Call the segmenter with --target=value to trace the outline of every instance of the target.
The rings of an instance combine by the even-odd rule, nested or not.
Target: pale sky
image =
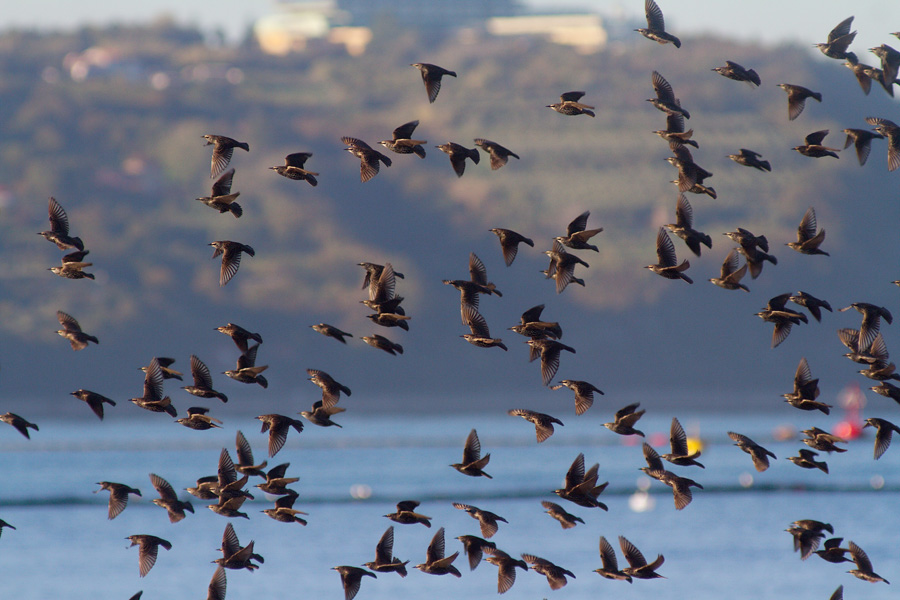
[[[854,28],[860,32],[852,48],[860,55],[868,48],[885,42],[900,48],[900,41],[888,34],[900,30],[900,0],[857,0],[851,3],[835,0],[657,0],[666,17],[667,28],[678,35],[702,32],[711,32],[748,41],[813,43],[824,40],[832,27],[848,16],[855,15]],[[7,2],[0,16],[0,30],[16,27],[69,29],[82,24],[136,23],[148,21],[161,14],[173,15],[178,22],[198,26],[204,30],[223,29],[231,39],[237,39],[256,18],[275,12],[274,0],[144,0],[140,2],[100,0],[32,0],[28,2]],[[549,9],[557,7],[582,7],[603,14],[643,15],[643,0],[525,0],[528,5]]]

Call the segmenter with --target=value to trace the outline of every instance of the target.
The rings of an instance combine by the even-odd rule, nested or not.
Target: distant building
[[[601,16],[594,14],[562,14],[558,15],[542,14],[536,15],[491,18],[487,21],[486,28],[489,34],[497,36],[542,36],[554,43],[576,47],[582,53],[592,53],[603,49],[609,40]]]

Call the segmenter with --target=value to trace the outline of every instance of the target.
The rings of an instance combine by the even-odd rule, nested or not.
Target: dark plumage
[[[619,536],[619,541],[621,549],[625,558],[630,566],[622,569],[622,573],[637,579],[645,579],[662,578],[663,576],[654,572],[664,564],[664,556],[660,554],[653,562],[648,564],[641,552],[627,539],[623,536]]]
[[[481,348],[497,347],[502,348],[504,351],[509,350],[500,338],[492,338],[486,320],[476,309],[469,305],[463,305],[462,310],[464,323],[469,327],[471,333],[460,336],[471,344]]]
[[[195,396],[203,398],[216,398],[224,402],[228,400],[227,396],[213,389],[211,375],[208,367],[195,355],[190,355],[191,374],[194,382],[193,386],[185,386],[181,388]]]
[[[887,309],[873,304],[862,302],[856,302],[848,306],[839,310],[839,312],[844,312],[852,308],[855,309],[863,315],[862,321],[859,331],[857,351],[861,353],[871,349],[879,332],[882,317],[888,324],[892,324],[892,315]]]
[[[235,467],[236,471],[242,474],[247,475],[265,477],[265,472],[263,471],[267,465],[267,461],[264,461],[260,464],[255,464],[251,447],[242,432],[238,430],[235,437],[236,453],[238,463]]]
[[[632,403],[622,408],[615,413],[613,422],[602,424],[609,430],[620,435],[638,435],[644,438],[644,433],[633,428],[634,424],[647,412],[644,409],[638,410],[640,403]]]
[[[558,236],[554,239],[566,247],[574,249],[587,249],[599,252],[597,247],[588,243],[591,238],[603,231],[604,228],[586,229],[590,211],[585,211],[570,222],[567,228],[566,236]]]
[[[847,128],[841,131],[847,135],[844,146],[844,150],[852,144],[854,144],[860,166],[863,166],[866,162],[870,153],[871,147],[871,141],[874,139],[884,139],[885,136],[879,133],[875,133],[868,130]]]
[[[549,385],[559,368],[560,358],[561,351],[565,350],[572,353],[576,353],[575,349],[560,342],[548,339],[532,339],[525,342],[540,356],[542,381],[545,386]]]
[[[870,559],[864,551],[851,540],[848,545],[850,554],[857,568],[847,572],[858,578],[872,583],[883,582],[889,585],[889,582],[874,572]]]
[[[821,322],[821,309],[823,308],[833,313],[831,306],[827,301],[821,300],[803,291],[800,291],[790,297],[789,300],[797,304],[805,307],[816,320],[817,322]]]
[[[866,122],[874,127],[874,130],[888,140],[888,152],[887,156],[888,170],[893,171],[900,167],[900,126],[890,120],[878,117],[866,117]]]
[[[790,456],[787,460],[804,469],[818,469],[827,474],[828,472],[828,465],[823,461],[818,461],[814,459],[818,456],[818,453],[814,451],[806,449],[800,449],[798,452],[798,456]]]
[[[434,102],[441,88],[442,76],[447,75],[457,77],[456,72],[448,70],[442,67],[433,64],[425,63],[414,63],[410,65],[416,67],[420,71],[430,104]]]
[[[519,243],[524,243],[534,248],[534,241],[512,230],[499,228],[493,228],[489,230],[498,236],[504,260],[507,266],[511,266],[517,255]]]
[[[341,392],[350,397],[351,393],[350,388],[338,382],[327,373],[323,371],[315,369],[306,369],[310,381],[322,390],[322,397],[323,405],[327,407],[331,407],[339,401]]]
[[[685,131],[684,116],[680,113],[667,114],[667,128],[664,130],[656,130],[652,132],[668,142],[671,150],[679,145],[689,145],[699,149],[699,143],[692,139],[693,133],[693,129]]]
[[[346,345],[345,337],[353,338],[352,334],[343,331],[332,325],[324,323],[318,323],[320,324],[310,325],[313,330],[327,337],[331,337]]]
[[[59,322],[63,329],[55,331],[61,336],[68,340],[73,350],[82,350],[88,346],[88,342],[99,343],[99,341],[96,337],[83,332],[79,324],[75,318],[61,311],[57,311],[56,315]]]
[[[143,534],[138,534],[125,537],[132,543],[129,547],[139,546],[139,573],[142,578],[151,570],[157,560],[158,548],[161,546],[167,550],[171,550],[172,544],[166,540],[153,535]]]
[[[289,154],[285,158],[285,165],[268,167],[280,175],[293,180],[306,181],[313,187],[317,186],[318,182],[316,178],[319,174],[305,169],[305,163],[313,154],[309,152],[298,152]]]
[[[369,345],[375,348],[380,349],[392,355],[403,354],[403,347],[399,344],[393,342],[385,337],[378,334],[374,334],[371,336],[362,336],[361,339]]]
[[[442,526],[435,534],[430,543],[426,551],[426,561],[414,567],[425,573],[436,575],[440,575],[451,574],[457,577],[461,577],[461,573],[452,564],[457,557],[459,553],[458,551],[449,556],[444,557],[445,546],[444,533],[444,529]]]
[[[616,580],[623,580],[632,583],[632,577],[619,570],[618,563],[615,552],[611,544],[607,541],[605,537],[600,536],[599,541],[599,551],[601,559],[602,567],[593,571],[607,579]]]
[[[790,297],[790,293],[785,293],[771,298],[764,309],[755,315],[767,322],[773,323],[774,327],[771,347],[774,348],[781,344],[789,335],[793,325],[799,325],[801,322],[808,323],[806,315],[787,308],[785,305]]]
[[[392,139],[379,141],[379,144],[396,153],[401,154],[415,154],[424,160],[426,154],[422,144],[427,144],[427,140],[422,140],[410,139],[415,129],[419,124],[419,120],[414,120],[406,123],[394,129]]]
[[[674,245],[666,232],[664,227],[660,227],[657,236],[656,240],[658,263],[644,267],[665,278],[672,279],[681,279],[685,281],[691,285],[694,281],[683,272],[690,267],[689,261],[684,260],[678,265]]]
[[[761,158],[761,154],[752,150],[741,148],[738,154],[733,154],[727,155],[728,158],[741,165],[754,168],[763,171],[771,172],[771,167],[769,161],[763,160]]]
[[[38,431],[38,425],[30,422],[18,415],[10,412],[8,412],[0,415],[0,422],[4,422],[12,426],[24,436],[28,439],[30,439],[29,428]]]
[[[722,233],[740,245],[738,251],[744,256],[747,261],[747,266],[750,271],[752,279],[756,279],[761,274],[764,261],[770,262],[774,265],[777,265],[777,258],[767,253],[769,249],[768,242],[765,236],[756,236],[749,231],[739,227],[735,231]]]
[[[268,387],[268,382],[262,373],[268,369],[268,365],[255,366],[258,349],[260,344],[259,343],[248,348],[247,351],[242,353],[238,359],[235,370],[228,370],[222,373],[230,378],[242,383],[251,384],[258,384],[265,389]]]
[[[449,142],[435,147],[448,154],[452,168],[459,178],[463,176],[465,169],[465,159],[469,158],[477,165],[481,159],[477,148],[469,149],[457,143]]]
[[[341,565],[331,569],[339,572],[344,592],[344,600],[352,600],[357,594],[361,585],[362,576],[369,576],[373,578],[378,578],[375,574],[362,568],[353,566]]]
[[[732,247],[722,264],[719,278],[710,278],[709,281],[722,288],[732,290],[741,289],[749,293],[749,288],[739,282],[746,275],[748,265],[746,263],[738,268],[739,260],[737,251]]]
[[[584,454],[580,452],[566,473],[564,480],[564,487],[553,491],[560,497],[587,508],[600,508],[606,512],[609,508],[597,499],[607,486],[609,482],[597,485],[599,464],[595,464],[585,472]]]
[[[497,143],[483,138],[477,138],[473,140],[475,144],[490,155],[491,165],[491,170],[496,170],[507,164],[509,156],[519,159],[520,157],[512,151]]]
[[[788,112],[789,120],[794,120],[802,113],[805,107],[805,102],[807,98],[812,98],[820,102],[822,101],[822,94],[798,85],[786,84],[779,84],[776,86],[783,89],[788,95]]]
[[[583,104],[578,101],[586,94],[582,91],[572,91],[561,94],[559,103],[556,103],[546,106],[563,115],[571,116],[584,114],[595,118],[595,113],[593,112],[594,106]]]
[[[821,158],[827,156],[831,156],[835,158],[840,158],[837,154],[841,149],[823,146],[822,142],[829,132],[829,130],[821,130],[808,134],[805,138],[805,144],[791,148],[805,156],[812,158]]]
[[[451,466],[462,474],[474,477],[482,476],[491,479],[493,478],[482,469],[489,463],[490,457],[490,452],[481,458],[481,445],[476,430],[472,429],[466,439],[461,463],[451,464]]]
[[[172,486],[168,481],[153,473],[149,473],[150,480],[160,497],[152,500],[154,504],[167,510],[168,516],[171,523],[179,522],[185,518],[185,510],[194,514],[194,509],[190,502],[186,501],[180,501]]]
[[[177,412],[171,403],[171,399],[163,394],[163,385],[164,377],[162,367],[158,358],[154,357],[146,369],[142,396],[130,399],[133,403],[140,407],[153,412],[165,412],[174,418]]]
[[[414,500],[405,500],[397,503],[395,512],[384,516],[395,522],[403,524],[415,524],[419,523],[424,525],[428,528],[431,528],[430,517],[415,512],[415,510],[421,503]]]
[[[473,518],[479,521],[482,535],[486,538],[491,538],[497,531],[499,527],[498,522],[509,523],[506,519],[492,512],[478,508],[478,507],[462,503],[454,502],[452,504],[454,508],[465,511]]]
[[[679,114],[686,118],[690,118],[689,112],[681,107],[680,100],[675,97],[674,91],[671,85],[661,74],[654,70],[651,75],[652,84],[657,97],[646,100],[652,103],[657,109],[669,115],[675,114]]]
[[[801,358],[796,371],[793,382],[793,392],[782,395],[787,403],[796,408],[808,411],[819,410],[828,416],[831,406],[816,400],[820,393],[818,386],[818,379],[813,379],[811,373],[807,360],[803,357]]]
[[[891,443],[893,432],[900,433],[900,427],[887,420],[874,417],[865,419],[866,424],[863,428],[872,427],[876,429],[874,449],[874,459],[877,460],[887,451]]]
[[[575,395],[575,409],[576,415],[581,415],[592,406],[594,398],[594,392],[604,396],[604,392],[592,384],[586,381],[570,380],[566,379],[560,381],[559,385],[550,386],[550,390],[557,390],[565,387],[573,391]]]
[[[60,204],[51,196],[48,203],[48,210],[51,230],[37,233],[43,236],[47,240],[56,244],[59,249],[64,250],[73,248],[79,251],[84,251],[84,246],[82,240],[78,237],[69,237],[69,224],[67,214]]]
[[[248,344],[249,340],[254,340],[260,345],[263,341],[260,334],[251,332],[241,326],[231,323],[229,323],[224,326],[217,327],[216,330],[231,337],[241,353],[246,353],[249,347]]]
[[[672,43],[676,48],[680,48],[681,44],[680,40],[675,36],[665,31],[665,25],[663,13],[654,0],[645,0],[645,13],[647,24],[647,28],[639,28],[635,30],[645,37],[661,44]]]
[[[406,564],[410,561],[402,561],[393,556],[394,532],[393,526],[389,526],[380,539],[376,546],[375,555],[375,560],[362,565],[376,572],[397,572],[402,578],[407,576]]]
[[[550,263],[546,272],[546,278],[554,278],[556,290],[558,294],[565,290],[569,283],[576,283],[579,281],[574,275],[575,266],[578,264],[589,267],[588,263],[572,253],[568,253],[558,239],[555,239],[551,250],[543,252],[550,257]]]
[[[289,430],[292,426],[299,433],[303,432],[304,424],[300,421],[283,415],[275,414],[266,414],[255,417],[262,422],[261,433],[269,432],[268,451],[270,457],[274,457],[285,444]]]
[[[497,548],[493,544],[489,547],[484,547],[483,551],[489,555],[485,560],[490,563],[498,567],[498,584],[497,588],[498,594],[502,594],[508,591],[514,585],[516,576],[515,569],[517,567],[527,571],[528,567],[524,561],[512,558],[509,554]]]
[[[769,468],[769,462],[768,457],[775,459],[775,455],[766,449],[756,443],[748,437],[738,433],[732,432],[728,432],[729,437],[734,441],[736,445],[745,452],[751,455],[754,466],[758,472],[763,472]]]
[[[673,417],[670,428],[670,440],[671,453],[661,455],[662,458],[673,464],[681,466],[697,466],[701,468],[706,468],[696,460],[702,454],[699,450],[693,453],[688,452],[688,445],[687,436],[682,426],[677,418]]]
[[[323,427],[335,426],[342,429],[342,426],[330,419],[333,416],[345,412],[346,408],[335,406],[326,406],[321,399],[313,403],[310,411],[299,411],[301,415],[315,425]]]
[[[570,571],[538,556],[526,553],[521,556],[527,563],[531,565],[531,569],[540,574],[545,576],[552,590],[556,590],[564,587],[567,583],[567,576],[574,579],[575,575]],[[652,3],[652,0],[647,1]]]
[[[234,148],[240,148],[249,152],[249,145],[226,136],[206,134],[202,136],[206,141],[206,145],[214,145],[211,163],[211,178],[217,176],[225,170],[232,157]]]
[[[114,406],[116,405],[115,401],[99,394],[85,389],[79,389],[69,394],[87,403],[96,416],[101,420],[103,420],[104,414],[103,404],[105,403]]]
[[[108,519],[111,520],[121,514],[127,506],[128,498],[129,494],[142,496],[139,490],[120,483],[102,481],[96,483],[101,486],[99,490],[95,490],[94,493],[106,490],[110,492],[108,511]]]
[[[231,193],[233,178],[236,170],[232,168],[223,174],[213,185],[211,191],[210,196],[197,198],[195,199],[222,213],[231,212],[237,219],[243,215],[242,207],[237,203],[233,201],[240,196],[240,192]]]
[[[817,225],[815,212],[813,207],[809,207],[804,215],[797,229],[798,242],[790,242],[785,245],[803,254],[818,254],[829,256],[828,252],[818,249],[825,238],[825,229],[817,231]]]
[[[853,62],[857,62],[856,54],[847,51],[849,46],[853,41],[857,32],[850,30],[854,17],[852,16],[841,22],[829,32],[826,42],[814,44],[827,57],[840,60],[847,60]]]
[[[251,256],[255,256],[255,251],[251,246],[232,241],[223,240],[211,242],[209,245],[215,248],[212,258],[222,255],[222,263],[220,271],[219,285],[224,286],[229,282],[239,269],[242,253],[245,253]]]
[[[711,239],[709,235],[693,229],[693,211],[691,205],[683,194],[679,193],[676,208],[676,222],[665,225],[669,230],[683,240],[692,252],[699,257],[701,254],[701,243],[711,249]]]
[[[725,77],[733,80],[746,82],[752,86],[760,86],[761,80],[755,70],[745,68],[739,64],[726,59],[726,65],[722,67],[717,67],[710,70],[717,72]]]
[[[378,174],[382,162],[386,167],[390,167],[392,163],[391,159],[385,155],[370,147],[366,142],[354,137],[344,136],[340,140],[349,147],[345,149],[355,156],[360,159],[360,178],[363,183],[368,181]]]
[[[519,416],[534,424],[537,441],[539,443],[543,442],[551,436],[554,432],[553,424],[564,425],[561,421],[549,415],[542,413],[526,409],[509,409],[508,414],[512,416]]]
[[[208,430],[214,428],[221,428],[222,421],[206,414],[210,410],[205,407],[188,407],[187,412],[188,416],[182,418],[176,419],[177,423],[194,430]]]
[[[575,527],[577,522],[584,524],[584,522],[580,517],[571,514],[566,511],[559,505],[549,501],[542,501],[541,505],[546,509],[545,512],[558,521],[563,529],[569,529]]]
[[[474,535],[463,535],[456,538],[462,543],[469,562],[470,570],[475,570],[480,563],[484,550],[491,550],[496,548],[496,544]]]

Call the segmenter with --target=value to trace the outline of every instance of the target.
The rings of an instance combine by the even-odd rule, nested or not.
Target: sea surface
[[[508,598],[635,599],[826,599],[842,584],[845,600],[898,598],[896,585],[866,583],[846,573],[853,563],[830,564],[814,555],[802,562],[785,530],[793,520],[810,518],[831,523],[837,536],[855,542],[867,552],[877,573],[900,584],[900,441],[876,462],[871,435],[849,443],[847,453],[825,455],[831,474],[801,469],[785,459],[803,446],[796,437],[782,442],[773,436],[776,425],[788,432],[816,425],[828,430],[838,419],[793,411],[767,415],[687,413],[677,415],[688,434],[702,440],[704,469],[671,466],[670,470],[703,484],[688,507],[676,512],[670,489],[637,471],[644,463],[639,438],[617,436],[601,426],[614,411],[595,407],[582,416],[558,414],[565,423],[547,442],[537,445],[531,424],[505,414],[394,416],[350,411],[337,417],[343,429],[307,426],[301,434],[291,431],[286,445],[268,464],[291,463],[287,475],[299,477],[296,508],[308,512],[308,525],[278,523],[259,512],[273,504],[262,492],[242,507],[250,519],[227,519],[204,508],[207,503],[191,497],[196,513],[173,525],[151,500],[156,496],[147,475],[152,471],[181,491],[204,475],[214,475],[222,447],[234,454],[235,431],[243,430],[258,462],[266,458],[266,439],[252,415],[228,414],[222,430],[198,432],[182,428],[163,415],[141,414],[138,419],[76,420],[43,419],[29,442],[4,424],[0,430],[0,517],[18,529],[4,529],[0,541],[0,598],[21,600],[61,598],[126,599],[143,589],[143,600],[205,599],[224,528],[231,521],[243,546],[252,540],[265,562],[256,572],[227,570],[229,599],[292,598],[343,599],[337,565],[360,565],[374,559],[374,547],[388,526],[395,525],[394,556],[410,561],[408,577],[387,573],[363,580],[358,599],[437,598],[496,598],[497,568],[484,562],[471,572],[463,554],[455,562],[463,577],[427,575],[411,567],[424,561],[426,547],[439,526],[445,528],[447,554],[463,549],[456,536],[480,533],[477,521],[451,505],[455,501],[476,505],[506,518],[492,541],[512,555],[535,553],[576,573],[565,588],[553,592],[542,575],[519,571]],[[608,581],[591,571],[599,567],[598,539],[609,538],[625,566],[616,538],[626,536],[651,560],[663,553],[662,580]],[[553,495],[575,457],[583,451],[587,465],[599,463],[600,481],[610,481],[601,498],[610,510],[580,508]],[[466,477],[447,466],[460,460],[464,441],[473,426],[478,432],[492,479]],[[171,541],[172,551],[160,549],[157,563],[144,579],[139,577],[137,553],[125,536],[150,533]],[[756,473],[748,456],[733,445],[726,431],[743,432],[778,455],[768,472]],[[101,480],[125,483],[142,491],[115,520],[107,520],[108,493],[93,494]],[[394,524],[384,517],[401,499],[420,499],[419,512],[433,517],[433,527]],[[666,451],[671,414],[656,410],[637,424],[661,453]],[[540,500],[555,500],[586,523],[565,531],[542,510]]]

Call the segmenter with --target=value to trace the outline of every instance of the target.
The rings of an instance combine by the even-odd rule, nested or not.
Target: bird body
[[[319,174],[305,169],[305,163],[313,154],[309,152],[298,152],[289,154],[285,158],[285,165],[268,167],[280,175],[293,180],[306,181],[313,187],[317,186],[318,182],[316,178]]]
[[[592,111],[595,107],[590,105],[584,104],[578,101],[585,95],[585,91],[571,91],[560,94],[560,102],[545,106],[563,115],[572,116],[584,114],[593,118],[596,114]]]
[[[414,63],[409,66],[414,66],[420,71],[430,104],[434,102],[441,88],[441,84],[443,76],[448,75],[453,77],[457,77],[457,73],[436,65],[427,63]]]
[[[473,163],[478,164],[480,160],[480,155],[477,148],[470,149],[454,142],[448,142],[448,143],[436,146],[440,150],[448,155],[453,169],[458,177],[462,177],[465,171],[465,158],[471,159]]]
[[[208,134],[202,136],[206,141],[206,145],[214,145],[211,163],[211,173],[210,178],[215,177],[222,173],[227,166],[231,159],[235,148],[239,148],[249,152],[249,145],[226,136]]]
[[[660,44],[672,43],[676,48],[680,48],[681,42],[677,37],[665,31],[665,25],[663,13],[654,0],[645,0],[645,13],[647,24],[647,28],[639,28],[634,30],[648,39],[655,41]]]
[[[243,215],[242,207],[234,201],[240,196],[240,192],[231,193],[231,190],[235,169],[232,168],[221,175],[219,179],[213,184],[211,191],[210,196],[197,198],[195,199],[222,213],[231,212],[237,219]]]

